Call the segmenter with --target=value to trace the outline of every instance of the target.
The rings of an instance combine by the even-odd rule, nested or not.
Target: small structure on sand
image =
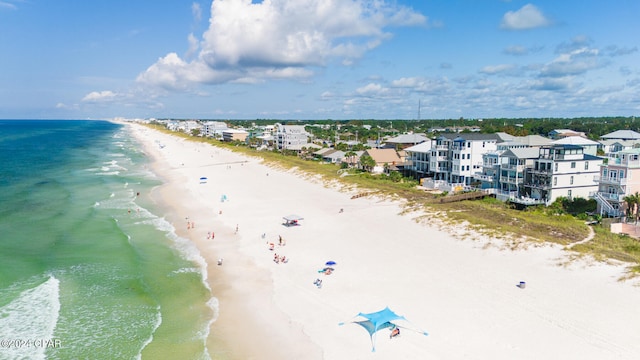
[[[283,218],[285,221],[283,224],[283,225],[288,226],[295,226],[300,225],[300,221],[304,219],[302,217],[298,215],[292,214],[293,215],[288,215],[283,217]]]

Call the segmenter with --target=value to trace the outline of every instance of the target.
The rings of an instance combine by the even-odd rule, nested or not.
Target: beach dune
[[[365,196],[351,198],[359,192],[321,183],[316,177],[265,166],[261,160],[165,134],[137,124],[127,124],[153,161],[153,169],[165,183],[152,194],[180,235],[193,241],[207,262],[208,282],[218,302],[219,314],[212,324],[208,347],[212,358],[252,359],[637,359],[640,352],[640,290],[633,281],[620,282],[625,266],[575,261],[567,264],[567,252],[558,246],[547,245],[512,251],[499,246],[486,246],[489,241],[500,244],[498,240],[477,236],[455,237],[456,229],[443,227],[423,213],[404,213],[401,202]],[[374,312],[388,307],[411,322],[398,338],[389,339],[390,328],[377,332],[375,353],[367,330],[351,321],[359,313]],[[297,214],[303,218],[297,226],[283,226],[284,215]],[[326,261],[336,262],[330,275],[324,272]],[[275,254],[287,261],[275,262]],[[322,279],[322,287],[313,283]]]

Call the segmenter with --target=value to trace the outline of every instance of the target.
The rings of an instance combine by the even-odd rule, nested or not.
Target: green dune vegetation
[[[209,143],[215,146],[228,149],[249,156],[261,158],[267,165],[285,170],[294,170],[303,175],[319,179],[328,186],[350,190],[355,190],[365,195],[379,196],[405,201],[405,212],[421,210],[428,214],[428,218],[444,226],[452,227],[466,225],[470,232],[464,238],[472,238],[474,234],[479,233],[503,240],[505,247],[514,249],[546,243],[553,243],[565,246],[572,252],[572,259],[590,257],[598,261],[619,261],[628,263],[628,277],[640,276],[640,241],[628,236],[611,233],[607,219],[587,215],[585,209],[589,208],[588,201],[583,199],[572,201],[561,199],[550,206],[536,206],[520,210],[489,196],[481,199],[450,202],[439,202],[447,194],[438,194],[419,189],[417,181],[403,176],[398,173],[375,175],[356,169],[344,169],[339,165],[307,160],[300,156],[271,151],[258,151],[241,143],[228,143],[167,130],[163,125],[148,124],[149,127],[194,141]],[[584,242],[591,235],[592,239]]]

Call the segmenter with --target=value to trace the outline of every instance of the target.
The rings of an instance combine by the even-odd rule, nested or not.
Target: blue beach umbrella
[[[326,264],[328,266],[336,265],[336,262],[334,261],[327,261]]]

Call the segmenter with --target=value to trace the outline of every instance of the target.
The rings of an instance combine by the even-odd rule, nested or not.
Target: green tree
[[[361,156],[359,161],[362,168],[366,170],[367,171],[371,171],[376,164],[375,160],[370,156],[365,154]]]
[[[640,215],[638,209],[640,205],[640,195],[637,191],[635,194],[626,195],[623,199],[626,204],[626,217],[629,218],[633,217],[635,222],[637,222]]]
[[[349,167],[353,166],[356,162],[355,159],[356,161],[357,154],[353,151],[347,151],[345,154],[345,161]]]

